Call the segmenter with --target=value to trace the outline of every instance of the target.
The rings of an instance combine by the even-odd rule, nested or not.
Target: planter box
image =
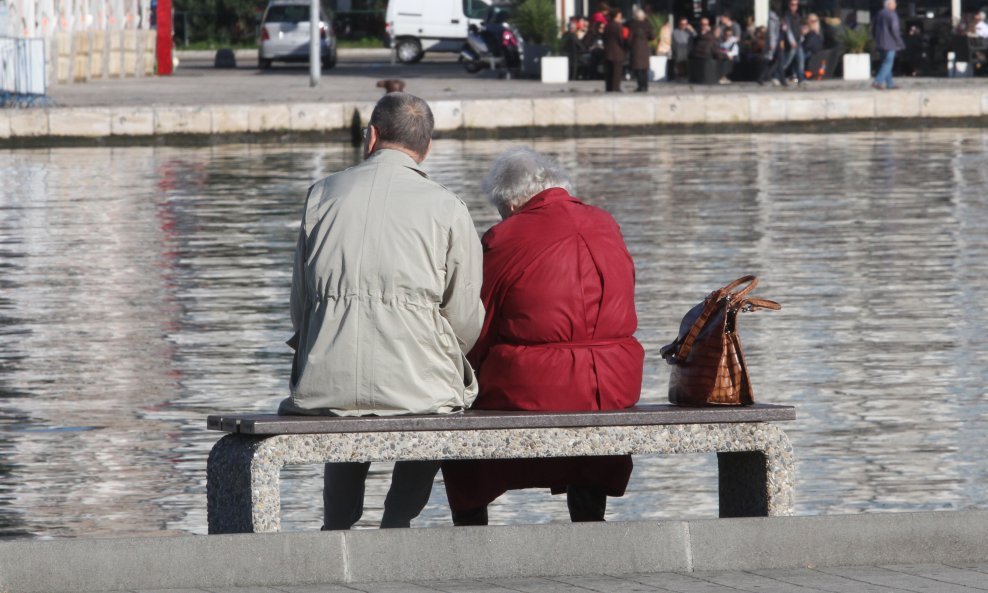
[[[564,83],[568,82],[569,76],[569,58],[565,56],[546,56],[541,58],[541,81],[544,83]]]
[[[655,82],[667,80],[668,57],[657,55],[649,57],[650,80]]]
[[[869,80],[871,77],[871,56],[867,53],[859,54],[844,54],[842,63],[843,69],[843,78],[846,80]]]
[[[547,45],[525,44],[522,57],[522,70],[523,74],[529,77],[538,78],[540,75],[540,63],[542,58],[548,55],[549,49]]]

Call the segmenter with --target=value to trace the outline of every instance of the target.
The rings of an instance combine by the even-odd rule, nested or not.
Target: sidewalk
[[[240,52],[236,69],[215,69],[209,52],[182,53],[176,75],[156,78],[103,80],[53,87],[49,95],[58,107],[47,109],[0,109],[0,147],[42,144],[169,141],[193,138],[250,141],[267,136],[284,142],[296,138],[349,140],[353,123],[366,123],[375,102],[384,92],[375,83],[396,77],[406,82],[406,90],[427,99],[434,109],[437,135],[480,137],[553,133],[571,135],[588,128],[627,133],[666,133],[685,129],[699,131],[760,131],[780,129],[872,129],[881,122],[881,126],[950,125],[983,125],[988,119],[988,86],[985,79],[899,79],[900,91],[875,91],[867,81],[822,81],[795,88],[780,88],[747,83],[698,87],[682,83],[652,83],[648,93],[603,93],[603,81],[575,81],[563,84],[546,84],[530,79],[499,80],[490,70],[468,75],[451,54],[429,56],[417,65],[392,64],[388,50],[354,50],[341,52],[338,67],[324,72],[318,87],[310,87],[307,65],[277,65],[270,71],[256,70],[251,52]],[[626,81],[625,92],[635,85]]]
[[[205,589],[153,590],[154,593],[412,593],[559,593],[563,592],[636,593],[735,593],[740,592],[763,593],[972,593],[988,590],[988,562],[980,563],[895,565],[876,567],[851,567],[681,573],[671,572],[584,576],[401,582],[359,583],[265,587],[229,587]],[[153,593],[149,590],[136,590],[132,593]]]
[[[880,593],[898,592],[963,593],[988,590],[988,510],[921,513],[880,513],[853,515],[526,525],[160,537],[88,539],[18,540],[0,542],[0,590],[12,593],[57,593],[177,590],[186,592],[223,591],[242,593],[342,591],[409,592],[601,591],[609,593],[640,591],[803,593],[815,592]]]

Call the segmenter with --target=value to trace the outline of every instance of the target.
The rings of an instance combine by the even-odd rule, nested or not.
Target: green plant
[[[656,50],[659,44],[659,36],[662,29],[667,21],[667,15],[660,13],[652,13],[647,16],[648,21],[652,28],[655,38],[650,43],[651,48],[652,46],[653,51]]]
[[[559,23],[555,14],[555,5],[553,0],[523,0],[517,7],[513,20],[526,43],[548,45],[551,53],[558,53],[560,49]]]
[[[860,26],[854,29],[845,26],[840,33],[840,41],[846,51],[853,54],[858,53],[866,53],[870,50],[872,43],[872,39],[869,31],[867,27]]]

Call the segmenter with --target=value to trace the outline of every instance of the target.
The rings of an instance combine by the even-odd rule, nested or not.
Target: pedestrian
[[[343,416],[447,413],[469,408],[479,389],[466,355],[481,330],[484,313],[479,297],[482,280],[482,251],[471,215],[458,197],[430,179],[420,165],[430,151],[434,120],[427,102],[407,93],[388,93],[378,102],[364,131],[362,163],[322,179],[309,188],[296,247],[290,306],[295,333],[290,343],[295,349],[290,382],[291,396],[282,402],[278,414]],[[430,461],[396,462],[381,527],[407,527],[427,503],[439,463]],[[325,530],[348,529],[361,518],[368,463],[328,463],[324,471]]]
[[[681,17],[678,21],[678,26],[672,33],[672,53],[674,78],[678,80],[686,78],[688,74],[688,64],[689,56],[696,35],[696,31],[685,17]]]
[[[905,49],[905,44],[902,39],[901,35],[899,18],[896,12],[897,0],[884,0],[884,7],[877,15],[873,24],[873,37],[875,41],[875,46],[882,56],[881,64],[872,85],[877,90],[898,88],[893,84],[892,73],[896,52]]]
[[[779,77],[778,72],[782,52],[780,36],[781,32],[780,20],[774,9],[769,9],[768,23],[765,29],[765,35],[760,56],[759,73],[757,77],[758,84],[762,85],[770,79],[774,85],[785,85],[785,79]]]
[[[651,25],[646,19],[646,14],[641,8],[635,8],[633,15],[633,21],[629,24],[630,34],[629,38],[630,60],[630,68],[635,77],[637,83],[636,92],[647,92],[649,77],[649,60],[652,50],[651,42],[655,39],[656,34]]]
[[[621,92],[621,82],[624,76],[624,66],[626,58],[624,31],[624,21],[621,9],[612,9],[610,13],[610,20],[605,28],[603,38],[604,42],[605,92]]]
[[[800,10],[799,0],[789,0],[787,9],[781,19],[781,31],[784,53],[781,65],[780,77],[784,81],[788,80],[790,75],[797,84],[803,84],[805,80],[805,58],[802,47],[802,16]]]
[[[634,264],[616,222],[606,211],[585,204],[571,195],[568,175],[557,163],[527,148],[516,148],[498,157],[480,186],[504,219],[484,235],[484,281],[482,293],[486,314],[482,333],[469,357],[478,375],[481,391],[475,403],[475,409],[569,411],[611,410],[631,407],[640,397],[644,351],[634,336],[636,328]],[[607,496],[622,496],[633,466],[629,455],[546,459],[452,461],[443,464],[444,481],[455,525],[486,525],[488,504],[509,489],[548,488],[554,493],[565,493],[572,521],[604,521]]]

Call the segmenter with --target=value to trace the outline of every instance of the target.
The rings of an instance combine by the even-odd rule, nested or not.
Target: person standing
[[[678,80],[686,78],[688,74],[688,61],[693,42],[696,36],[696,32],[685,17],[681,17],[678,22],[678,26],[672,33],[672,53],[674,78]]]
[[[781,20],[782,39],[785,50],[781,67],[781,80],[788,80],[790,69],[794,69],[793,76],[798,84],[803,84],[805,77],[805,58],[802,47],[802,16],[800,10],[799,0],[789,0],[788,7]]]
[[[621,9],[611,9],[610,20],[604,30],[603,38],[604,42],[605,78],[605,92],[621,92],[621,84],[624,74],[624,64],[626,59],[623,18]]]
[[[636,8],[633,14],[633,19],[629,26],[630,31],[629,42],[631,56],[630,61],[630,66],[637,82],[636,92],[647,92],[649,77],[649,60],[651,53],[651,41],[655,39],[655,33],[651,25],[646,19],[646,14],[642,9]]]
[[[877,14],[873,26],[873,34],[876,48],[882,55],[882,61],[872,86],[877,90],[897,88],[893,82],[892,73],[896,52],[906,48],[901,36],[900,24],[896,9],[897,5],[896,0],[885,0],[883,9]]]
[[[468,209],[458,197],[430,179],[420,166],[430,149],[434,118],[426,101],[406,93],[388,93],[378,102],[364,131],[364,162],[318,181],[309,188],[295,254],[290,306],[294,334],[289,343],[295,349],[288,397],[280,405],[279,414],[348,416],[447,413],[468,408],[478,394],[478,385],[466,355],[478,337],[485,316],[479,293],[482,285],[482,248]],[[428,502],[439,461],[396,462],[381,527],[407,527]],[[325,468],[325,530],[348,529],[362,516],[365,480],[370,463],[328,463]]]

